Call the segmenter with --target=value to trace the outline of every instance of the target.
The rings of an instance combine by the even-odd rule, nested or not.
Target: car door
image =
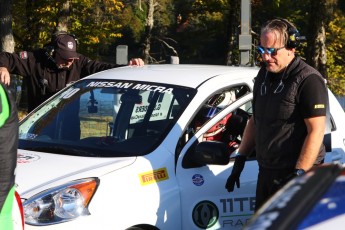
[[[345,118],[345,114],[343,110],[338,101],[332,92],[328,89],[329,106],[327,112],[326,133],[324,139],[324,143],[326,148],[325,163],[336,163],[345,164],[345,124],[344,122]]]
[[[190,138],[181,151],[177,164],[176,174],[181,192],[181,210],[183,229],[241,229],[254,212],[256,183],[258,170],[257,162],[254,158],[247,161],[244,169],[240,178],[240,188],[235,188],[233,192],[229,193],[225,188],[226,181],[231,172],[234,161],[233,154],[229,157],[229,163],[225,165],[211,165],[199,166],[187,163],[190,153],[194,151],[197,144],[205,139],[203,135],[228,115],[233,113],[239,109],[246,110],[251,110],[251,106],[252,94],[248,94],[233,102],[230,106],[226,107],[204,125]]]

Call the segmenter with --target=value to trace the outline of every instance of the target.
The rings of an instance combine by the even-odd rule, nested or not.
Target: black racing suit
[[[12,208],[14,200],[14,196],[15,170],[17,162],[18,134],[18,115],[14,99],[5,86],[0,82],[0,221],[0,229],[12,229]]]
[[[253,99],[254,118],[256,133],[255,138],[257,159],[259,166],[259,173],[257,189],[257,209],[270,196],[278,190],[283,184],[276,187],[274,181],[281,181],[294,171],[301,150],[305,139],[307,135],[307,128],[303,119],[319,116],[326,116],[326,106],[328,106],[328,96],[325,82],[320,73],[308,65],[297,56],[289,65],[285,72],[276,74],[267,72],[265,66],[260,70],[254,85],[254,101]],[[316,164],[322,163],[325,153],[325,149],[323,144],[320,149],[319,155]]]
[[[0,53],[0,67],[6,67],[11,74],[15,74],[23,76],[27,80],[28,98],[28,111],[31,111],[48,98],[66,86],[66,85],[79,79],[94,73],[112,68],[119,67],[119,65],[106,63],[95,61],[79,53],[79,59],[75,59],[73,64],[68,70],[62,69],[58,69],[52,57],[48,55],[45,49],[39,49],[32,52],[23,51],[18,54],[4,52]]]

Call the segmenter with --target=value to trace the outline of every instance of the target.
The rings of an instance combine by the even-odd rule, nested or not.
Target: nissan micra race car
[[[252,114],[252,95],[253,79],[258,72],[258,68],[199,65],[149,65],[142,67],[122,67],[97,73],[74,83],[52,97],[41,105],[20,122],[17,182],[17,189],[23,201],[26,229],[54,229],[58,230],[79,229],[172,229],[241,229],[254,213],[256,183],[258,168],[254,153],[248,160],[241,176],[241,186],[230,193],[224,187],[232,168],[234,153],[241,141],[241,136],[247,120]],[[326,162],[344,162],[345,114],[333,94],[329,92],[330,110],[325,141],[328,150]]]

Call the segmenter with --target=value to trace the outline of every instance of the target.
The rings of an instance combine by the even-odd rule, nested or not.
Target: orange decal
[[[141,185],[146,185],[161,181],[169,179],[168,173],[166,169],[167,168],[161,168],[159,169],[147,172],[140,174],[139,175]]]

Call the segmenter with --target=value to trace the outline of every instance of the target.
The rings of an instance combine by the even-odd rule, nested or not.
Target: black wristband
[[[301,169],[296,169],[295,168],[294,173],[296,176],[300,176],[306,173],[305,170]]]

